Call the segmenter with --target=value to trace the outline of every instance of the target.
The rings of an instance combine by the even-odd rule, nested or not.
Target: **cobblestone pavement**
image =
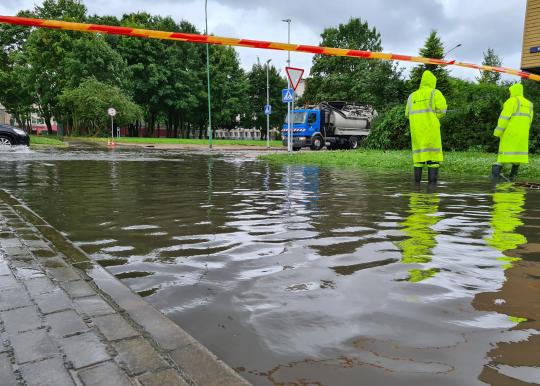
[[[186,333],[100,267],[91,262],[82,252],[36,215],[4,192],[0,192],[0,386],[22,385],[71,386],[176,385],[223,386],[250,385]]]

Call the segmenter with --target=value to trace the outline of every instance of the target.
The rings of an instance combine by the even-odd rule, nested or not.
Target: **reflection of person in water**
[[[540,358],[537,353],[540,345],[540,335],[529,334],[528,331],[540,330],[540,308],[538,302],[540,291],[536,277],[540,277],[540,265],[537,261],[540,250],[540,244],[528,244],[525,236],[517,232],[517,228],[523,224],[520,218],[524,210],[525,198],[525,191],[510,184],[499,185],[493,196],[494,201],[491,225],[493,233],[487,240],[488,244],[506,255],[501,258],[505,263],[505,282],[497,292],[477,293],[472,303],[475,309],[483,311],[491,311],[507,315],[510,323],[515,324],[507,334],[504,342],[495,343],[493,348],[486,356],[492,359],[483,369],[478,379],[491,385],[522,385],[529,384],[531,374],[527,375],[529,368],[540,367]],[[534,258],[530,261],[526,261],[529,254]],[[518,336],[510,331],[520,331]],[[515,256],[522,256],[524,261]],[[525,244],[517,250],[519,246]]]
[[[402,263],[409,264],[422,264],[430,262],[432,258],[432,251],[436,244],[436,233],[432,228],[439,220],[436,215],[439,209],[439,197],[435,194],[411,193],[409,200],[409,216],[400,224],[404,227],[403,231],[409,237],[398,245],[403,253]],[[437,272],[436,268],[424,270],[416,269],[411,269],[410,274],[409,281],[414,282],[419,282],[434,276]]]
[[[524,190],[520,188],[515,188],[513,184],[508,183],[499,185],[496,192],[493,195],[494,202],[492,215],[491,226],[493,230],[491,237],[487,238],[487,244],[502,252],[512,250],[518,246],[527,242],[526,238],[522,235],[514,231],[523,224],[520,218],[520,214],[524,211],[525,194]],[[504,268],[511,267],[512,263],[516,258],[503,255],[500,260],[509,262]]]

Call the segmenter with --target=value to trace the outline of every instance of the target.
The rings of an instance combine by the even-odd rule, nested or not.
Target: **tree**
[[[141,118],[142,112],[141,108],[128,98],[122,90],[117,87],[103,83],[92,77],[83,81],[78,87],[64,90],[60,96],[59,100],[63,108],[70,114],[74,130],[79,133],[83,134],[98,135],[107,132],[109,119],[106,113],[108,108],[112,106],[117,110],[116,121],[119,125],[126,125],[135,121]]]
[[[62,61],[73,49],[73,41],[80,37],[82,33],[44,29],[37,29],[32,31],[24,45],[25,58],[30,72],[29,78],[35,92],[38,109],[47,126],[48,134],[52,134],[52,128],[51,121],[53,117],[61,117],[59,106],[59,96],[67,84],[68,75]],[[79,0],[45,0],[42,6],[36,6],[34,13],[36,17],[61,20],[81,22],[85,20],[86,8]]]
[[[3,99],[9,111],[13,114],[19,125],[23,125],[23,117],[36,109],[44,119],[49,133],[52,134],[51,118],[58,120],[63,119],[63,112],[59,102],[59,96],[65,89],[77,87],[83,79],[93,76],[102,81],[128,89],[129,76],[126,63],[120,55],[112,49],[104,36],[46,29],[33,29],[10,26],[2,26],[0,32],[2,42],[4,47],[0,77]],[[36,6],[33,11],[25,11],[20,15],[80,22],[85,20],[86,8],[79,0],[45,0],[41,6]],[[7,36],[10,32],[13,36],[10,40]]]
[[[223,128],[230,129],[235,128],[238,124],[238,118],[245,114],[246,108],[245,100],[247,95],[248,87],[247,79],[245,73],[241,67],[237,52],[234,48],[230,47],[217,46],[212,48],[210,56],[211,82],[213,128]]]
[[[165,122],[168,136],[177,136],[179,128],[182,133],[187,126],[188,133],[191,128],[190,121],[202,126],[201,114],[197,114],[199,106],[201,110],[206,96],[204,78],[202,74],[204,67],[202,59],[204,47],[187,43],[146,39],[134,39],[130,37],[123,37],[111,42],[126,61],[132,78],[131,88],[134,99],[144,110],[144,118],[147,128],[148,135],[153,135],[155,129],[161,122]],[[121,22],[123,26],[194,33],[198,32],[191,23],[183,21],[178,24],[170,17],[165,18],[144,13],[135,13],[124,15]]]
[[[30,33],[29,29],[25,27],[6,24],[0,25],[0,43],[4,49],[0,51],[0,102],[13,117],[17,123],[19,127],[28,129],[27,124],[30,120],[30,115],[32,111],[32,106],[36,99],[31,86],[31,81],[29,75],[29,69],[23,53],[22,48]],[[27,12],[21,12],[17,16],[29,16]]]
[[[411,91],[418,89],[424,71],[429,70],[437,77],[437,87],[444,95],[448,95],[450,88],[448,71],[442,66],[430,64],[422,64],[422,65],[415,67],[411,72],[409,87]],[[425,43],[424,47],[420,49],[420,56],[427,58],[444,59],[444,46],[440,38],[434,29],[430,34]]]
[[[84,34],[73,40],[71,50],[62,58],[60,64],[65,73],[65,87],[71,88],[75,87],[81,83],[83,79],[90,77],[94,77],[102,82],[117,86],[129,93],[131,78],[125,59],[115,50],[109,45],[103,35]]]
[[[316,104],[324,100],[340,100],[361,103],[368,103],[380,110],[391,104],[401,101],[404,97],[404,83],[401,75],[402,71],[394,64],[388,62],[345,57],[335,57],[319,55],[315,55],[311,72],[311,77],[307,83],[306,91],[302,101],[306,103]],[[382,51],[382,46],[380,34],[375,28],[370,28],[367,22],[363,22],[357,18],[353,18],[346,24],[341,24],[337,27],[328,28],[321,34],[322,40],[320,45],[334,47],[372,51]]]
[[[131,91],[135,102],[144,108],[144,120],[146,123],[148,135],[152,135],[159,117],[161,107],[161,94],[167,86],[167,70],[163,65],[163,54],[169,42],[151,39],[134,39],[130,37],[120,37],[116,42],[115,48],[126,61],[133,81],[131,87]],[[157,29],[162,19],[159,17],[154,17],[147,13],[142,12],[124,15],[121,21],[122,26],[152,29]]]
[[[203,47],[188,43],[174,42],[168,45],[163,55],[163,65],[168,69],[167,84],[162,91],[162,115],[165,120],[168,137],[177,137],[184,134],[189,123],[193,121],[196,116],[195,111],[204,103],[205,87],[201,73],[202,63],[200,53]],[[197,33],[196,28],[191,24],[185,21],[183,21],[174,28],[183,32]]]
[[[247,128],[255,127],[261,131],[261,138],[266,139],[266,116],[264,113],[264,107],[267,101],[267,67],[258,62],[252,68],[247,75],[248,82],[247,99],[248,108],[243,123]],[[282,103],[281,96],[281,90],[287,87],[287,82],[284,78],[280,76],[279,71],[276,67],[270,66],[268,70],[270,91],[270,104],[272,107],[272,113],[270,116],[270,127],[281,127],[284,121],[287,109],[286,104]]]
[[[488,48],[487,52],[483,53],[484,58],[482,64],[483,66],[501,67],[502,63],[501,59],[495,52],[492,48]],[[500,81],[501,75],[500,73],[487,71],[480,71],[481,75],[477,79],[479,83],[488,84],[496,84]]]

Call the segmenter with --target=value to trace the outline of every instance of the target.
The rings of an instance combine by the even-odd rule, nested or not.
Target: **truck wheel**
[[[317,135],[312,138],[311,150],[316,151],[318,151],[322,149],[324,145],[323,139],[322,137]]]
[[[349,149],[354,150],[358,148],[358,143],[359,145],[358,138],[355,136],[351,136],[348,141],[348,147]]]
[[[301,147],[293,147],[293,151],[296,151],[294,152],[299,151],[301,150]]]
[[[0,136],[0,149],[8,149],[12,147],[13,145],[13,143],[12,139],[6,136]]]

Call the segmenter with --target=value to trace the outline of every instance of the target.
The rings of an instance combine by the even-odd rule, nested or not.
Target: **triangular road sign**
[[[304,70],[299,68],[286,67],[285,69],[290,82],[293,89],[296,90],[304,73]]]

